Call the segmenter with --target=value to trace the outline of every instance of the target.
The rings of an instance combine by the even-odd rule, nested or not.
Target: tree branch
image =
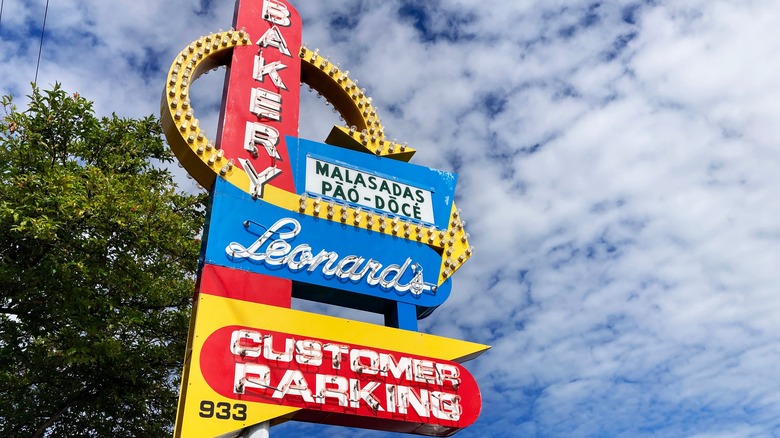
[[[18,316],[18,312],[10,308],[0,307],[0,314],[9,315]]]
[[[39,427],[36,431],[32,438],[42,438],[44,435],[47,429],[63,415],[77,399],[79,397],[76,397],[66,400],[62,407]]]

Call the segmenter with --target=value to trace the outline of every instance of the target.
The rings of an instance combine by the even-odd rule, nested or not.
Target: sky
[[[374,100],[388,134],[419,150],[411,162],[458,173],[457,200],[476,252],[455,277],[451,298],[419,326],[425,332],[492,345],[492,350],[466,365],[480,384],[484,406],[479,420],[458,437],[780,437],[780,130],[780,3],[775,0],[513,1],[439,0],[293,0],[304,20],[304,42],[348,70]],[[136,117],[157,114],[165,75],[177,52],[199,37],[232,26],[233,0],[52,0],[49,9],[38,80],[41,87],[56,82],[94,101],[97,114]],[[0,0],[0,94],[12,94],[21,105],[35,75],[45,0]],[[303,92],[300,137],[322,141],[338,118],[311,94]],[[391,437],[386,433],[289,423],[271,429],[271,437]],[[205,124],[216,125],[222,73],[212,73],[197,83],[194,102]],[[185,190],[195,190],[180,169],[175,169]]]

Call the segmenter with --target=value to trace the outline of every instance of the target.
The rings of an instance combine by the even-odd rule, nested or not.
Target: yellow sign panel
[[[247,427],[271,420],[284,421],[284,417],[295,413],[299,408],[276,404],[260,403],[215,390],[214,379],[226,379],[233,383],[237,367],[223,369],[208,364],[214,359],[214,342],[208,341],[221,333],[242,332],[232,328],[253,327],[270,332],[284,333],[302,339],[313,338],[326,339],[345,344],[369,346],[378,350],[384,350],[448,361],[462,362],[473,358],[487,350],[489,346],[415,332],[283,308],[253,303],[205,294],[200,294],[197,305],[197,314],[192,334],[192,352],[186,364],[185,381],[180,402],[180,410],[175,437],[207,436],[211,437],[230,436]],[[229,341],[221,344],[225,354],[231,354],[231,348],[252,352],[250,347],[236,347],[238,341],[234,341],[232,348]],[[247,380],[247,386],[256,385],[255,381]]]

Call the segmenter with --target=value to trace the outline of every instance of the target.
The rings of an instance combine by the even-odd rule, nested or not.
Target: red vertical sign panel
[[[297,11],[286,0],[238,0],[233,27],[239,30],[244,29],[250,36],[255,45],[235,48],[226,81],[217,142],[217,146],[225,151],[225,156],[236,159],[235,165],[242,167],[251,175],[257,175],[258,185],[269,184],[294,193],[293,177],[284,136],[298,136],[301,61],[298,55],[301,45],[302,22]]]

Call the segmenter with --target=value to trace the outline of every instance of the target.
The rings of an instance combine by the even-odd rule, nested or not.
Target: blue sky
[[[780,3],[772,0],[577,1],[375,0],[313,1],[294,1],[304,20],[304,41],[351,72],[377,104],[388,134],[418,149],[413,163],[459,172],[458,197],[476,252],[456,277],[451,299],[420,325],[427,332],[493,345],[492,350],[468,365],[480,384],[484,400],[482,417],[460,437],[767,437],[780,435],[780,287],[780,143],[776,121],[780,119]],[[176,52],[202,35],[231,27],[232,0],[141,0],[61,2],[51,1],[39,84],[60,83],[95,101],[97,112],[134,116],[157,114],[165,73]],[[34,76],[45,0],[4,0],[0,37],[0,93],[14,93],[21,103]],[[322,102],[304,92],[301,136],[320,141],[338,120]],[[196,101],[204,123],[216,124],[221,75],[213,73],[198,82]],[[272,435],[299,437],[351,436],[385,437],[391,434],[287,424],[271,430]],[[182,175],[182,188],[195,189]]]

